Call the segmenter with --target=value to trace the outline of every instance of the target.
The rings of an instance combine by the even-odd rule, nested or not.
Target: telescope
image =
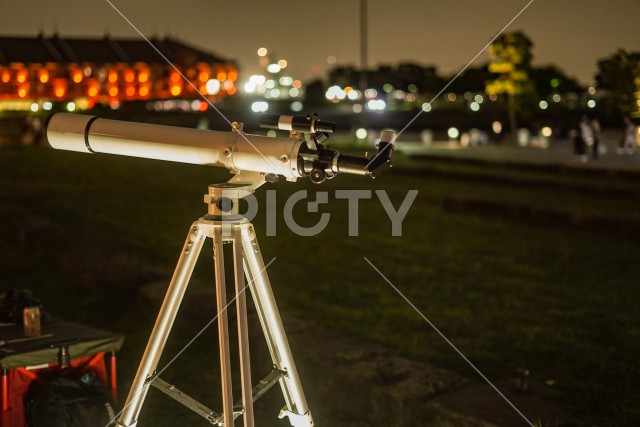
[[[394,147],[396,134],[392,131],[383,131],[377,152],[372,158],[345,155],[322,144],[336,128],[334,123],[322,121],[315,116],[264,115],[261,119],[261,127],[290,131],[290,137],[268,137],[243,133],[241,124],[233,123],[231,132],[205,130],[104,119],[93,116],[65,113],[55,113],[48,118],[45,132],[48,143],[52,148],[88,153],[103,153],[223,167],[235,174],[242,172],[256,172],[270,180],[275,180],[277,176],[284,176],[289,182],[308,175],[313,183],[320,183],[340,173],[347,173],[375,177],[391,166],[390,158]]]
[[[57,113],[50,116],[45,127],[46,139],[53,148],[88,153],[103,153],[225,167],[235,175],[227,183],[210,185],[204,200],[208,207],[208,214],[195,221],[189,230],[178,262],[125,404],[116,423],[116,427],[135,427],[149,388],[155,387],[215,425],[233,427],[235,418],[242,416],[244,427],[254,427],[253,403],[275,384],[279,384],[286,404],[279,413],[280,418],[288,417],[292,427],[314,427],[314,422],[306,400],[271,287],[253,226],[247,217],[238,212],[238,199],[266,182],[273,182],[281,175],[291,182],[308,175],[314,183],[320,183],[342,172],[375,177],[391,166],[390,160],[396,137],[393,131],[383,131],[377,153],[370,158],[345,155],[322,145],[335,129],[335,124],[319,120],[317,116],[262,116],[261,127],[290,131],[289,137],[269,137],[245,134],[241,124],[233,123],[231,132],[203,130],[104,119],[93,116]],[[223,413],[215,412],[159,377],[158,364],[205,239],[213,238],[217,313],[222,395]],[[241,400],[234,403],[232,386],[225,272],[223,243],[232,243],[234,280],[238,332]],[[272,370],[253,388],[252,383],[245,290],[251,294],[272,360]]]

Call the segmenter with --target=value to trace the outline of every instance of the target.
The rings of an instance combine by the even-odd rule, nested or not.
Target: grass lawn
[[[512,377],[520,367],[530,369],[532,383],[546,384],[552,402],[591,424],[615,426],[640,424],[640,365],[637,361],[640,350],[640,273],[638,236],[624,234],[624,222],[640,220],[640,198],[624,191],[632,188],[627,177],[570,174],[548,170],[502,170],[486,165],[400,159],[398,168],[374,181],[343,175],[316,187],[304,179],[295,184],[282,182],[261,188],[257,198],[263,198],[265,190],[277,190],[277,237],[266,236],[266,213],[262,210],[254,220],[266,262],[276,256],[269,273],[281,311],[320,325],[382,344],[400,354],[444,368],[480,382],[473,370],[422,320],[363,258],[368,259],[396,286],[489,378],[497,381]],[[140,286],[170,276],[190,223],[205,213],[202,195],[210,183],[226,181],[231,175],[220,169],[102,155],[84,155],[41,148],[19,149],[0,149],[0,235],[2,288],[30,288],[40,296],[48,310],[65,319],[126,333],[120,373],[123,396],[135,370],[158,307],[138,297]],[[608,218],[620,224],[620,232],[560,224],[541,225],[503,215],[444,209],[443,200],[454,195]],[[319,210],[331,214],[328,227],[316,237],[300,237],[286,228],[281,211],[288,196],[300,190],[329,192],[329,203]],[[390,221],[376,196],[359,202],[359,237],[348,236],[348,201],[335,199],[336,189],[385,190],[397,208],[409,188],[420,192],[402,224],[403,236],[392,237]],[[206,364],[215,365],[215,342],[197,342],[171,374],[193,382],[205,381]],[[173,355],[206,321],[206,316],[190,313],[178,320],[166,352]],[[162,403],[148,403],[141,426],[189,420],[188,416],[175,417]],[[209,284],[213,279],[210,264],[200,261],[193,281]],[[296,209],[294,216],[300,224],[313,225],[320,215]],[[208,363],[190,353],[212,355]]]

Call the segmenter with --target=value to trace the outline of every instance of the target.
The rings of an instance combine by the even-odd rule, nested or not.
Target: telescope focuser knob
[[[314,168],[310,173],[310,179],[313,183],[318,184],[319,184],[325,181],[327,177],[325,173],[322,169],[318,168]]]

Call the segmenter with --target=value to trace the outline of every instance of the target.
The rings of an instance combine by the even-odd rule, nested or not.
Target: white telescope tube
[[[302,141],[286,138],[272,138],[235,132],[224,132],[104,119],[92,116],[64,113],[56,113],[51,116],[46,127],[46,139],[52,148],[88,153],[103,153],[187,163],[224,167],[235,173],[242,171],[250,171],[281,175],[293,181],[304,174],[298,170],[298,154]]]

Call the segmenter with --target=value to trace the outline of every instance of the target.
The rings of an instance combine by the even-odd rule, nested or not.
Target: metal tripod
[[[238,214],[239,197],[261,184],[242,184],[230,183],[210,186],[204,201],[209,205],[209,214],[194,222],[188,233],[182,252],[122,412],[116,426],[135,427],[150,385],[154,386],[208,420],[211,424],[229,427],[234,425],[234,419],[242,414],[244,427],[254,427],[253,402],[276,383],[280,383],[286,405],[279,414],[280,419],[288,415],[290,424],[295,427],[312,427],[313,423],[273,294],[253,226],[247,219]],[[198,257],[207,237],[213,238],[222,393],[222,413],[218,414],[159,378],[156,374],[157,366]],[[225,242],[233,243],[233,263],[234,269],[242,399],[234,405],[232,391],[231,370],[223,246]],[[252,389],[251,377],[245,288],[249,290],[253,299],[274,366],[273,370]],[[248,281],[245,286],[245,273]]]

